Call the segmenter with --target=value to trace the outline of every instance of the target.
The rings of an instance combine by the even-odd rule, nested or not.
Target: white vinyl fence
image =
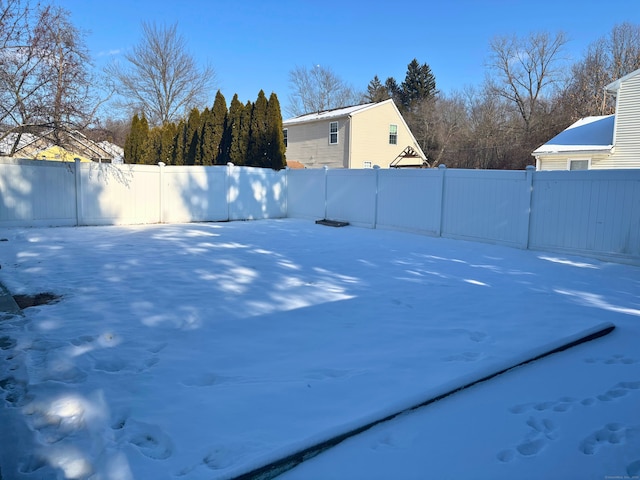
[[[515,247],[586,255],[612,261],[640,264],[640,170],[608,170],[537,172],[532,167],[524,171],[462,170],[441,168],[436,169],[412,170],[407,169],[329,170],[306,170],[288,171],[288,217],[326,218],[366,227],[403,230],[437,236],[502,244]]]
[[[247,167],[219,166],[204,167],[198,166],[183,167],[158,165],[121,165],[2,159],[0,163],[0,226],[41,226],[106,225],[238,220],[251,219],[281,218],[286,216],[286,172]]]
[[[609,170],[538,172],[530,168],[525,171],[508,171],[439,169],[366,169],[362,170],[320,169],[274,171],[260,168],[225,166],[174,166],[120,165],[0,159],[0,226],[50,226],[198,222],[292,217],[343,221],[362,227],[402,230],[436,236],[494,243],[523,248],[571,253],[640,265],[640,170]]]

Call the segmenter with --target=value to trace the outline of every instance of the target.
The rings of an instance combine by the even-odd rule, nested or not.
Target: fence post
[[[443,222],[445,203],[445,179],[446,165],[441,164],[437,167],[440,174],[441,183],[440,184],[440,204],[438,207],[440,217],[439,218],[437,236],[441,237],[443,228]]]
[[[163,192],[164,184],[164,172],[165,162],[158,162],[159,170],[159,223],[164,223],[164,196]]]
[[[230,186],[230,181],[232,170],[234,166],[233,162],[228,162],[226,166],[225,187],[226,192],[227,216],[227,221],[231,221],[231,209],[230,205],[231,201]]]
[[[533,179],[536,168],[531,165],[526,166],[527,204],[527,218],[525,223],[525,227],[523,227],[527,230],[523,233],[524,238],[523,249],[529,249],[531,230],[531,212],[532,208],[533,186]]]
[[[327,217],[328,209],[327,203],[328,205],[328,167],[326,164],[323,168],[324,172],[324,217],[323,217],[326,221]]]
[[[83,213],[82,208],[82,192],[81,173],[80,164],[81,162],[79,158],[74,158],[75,173],[75,206],[76,222],[76,226],[80,226]]]
[[[377,228],[378,205],[379,189],[379,176],[380,166],[376,164],[373,168],[375,172],[375,189],[374,196],[375,194],[374,205],[374,210],[373,229]]]

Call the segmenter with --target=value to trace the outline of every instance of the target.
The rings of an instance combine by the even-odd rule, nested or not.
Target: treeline
[[[593,42],[582,58],[572,63],[567,61],[565,51],[568,40],[562,32],[555,34],[540,32],[521,37],[511,36],[496,37],[491,41],[489,57],[486,62],[488,70],[485,82],[479,86],[469,86],[461,91],[445,93],[436,90],[436,78],[426,64],[421,65],[414,59],[408,66],[405,80],[399,84],[392,76],[383,82],[376,76],[369,84],[364,95],[365,101],[380,101],[392,97],[432,165],[445,164],[452,168],[521,169],[535,162],[531,152],[582,117],[614,113],[615,99],[605,93],[606,85],[640,68],[640,25],[627,22],[614,26],[610,34]]]
[[[125,141],[124,152],[125,162],[135,164],[155,164],[161,161],[168,165],[223,165],[230,164],[268,168],[279,170],[286,166],[285,152],[280,105],[276,94],[272,93],[268,100],[261,89],[255,102],[242,103],[235,94],[228,109],[223,94],[218,90],[211,108],[205,108],[202,112],[196,108],[192,109],[186,119],[181,120],[177,123],[168,122],[152,128],[144,115],[135,114],[131,122],[131,130]]]

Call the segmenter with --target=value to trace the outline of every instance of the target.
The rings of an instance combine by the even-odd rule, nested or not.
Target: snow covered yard
[[[288,219],[268,221],[115,227],[7,229],[0,247],[0,280],[15,294],[49,292],[62,296],[59,302],[26,309],[23,316],[1,321],[2,360],[0,425],[5,439],[0,450],[2,478],[185,479],[219,479],[235,477],[295,451],[390,414],[527,358],[610,321],[616,328],[610,335],[517,369],[374,428],[285,473],[281,478],[597,478],[640,475],[640,268],[581,258],[388,231],[318,226],[309,221]]]

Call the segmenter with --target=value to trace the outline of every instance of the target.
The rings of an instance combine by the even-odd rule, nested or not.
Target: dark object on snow
[[[232,480],[270,480],[349,438],[370,429],[375,426],[393,419],[403,414],[429,405],[473,386],[490,380],[520,366],[528,364],[543,358],[569,349],[587,342],[595,340],[612,332],[615,327],[612,323],[606,322],[585,331],[573,338],[567,338],[554,347],[550,345],[548,350],[542,352],[530,358],[502,368],[494,372],[473,380],[469,379],[467,383],[444,393],[427,399],[413,406],[402,410],[330,438],[272,462],[247,473],[237,476]]]
[[[323,220],[316,220],[315,224],[318,224],[335,227],[342,227],[347,226],[350,224],[348,222],[344,222],[326,219],[321,219]]]
[[[21,309],[23,309],[35,306],[50,304],[55,303],[60,300],[60,296],[49,292],[46,292],[33,295],[25,295],[19,294],[17,295],[13,295],[14,300]]]

